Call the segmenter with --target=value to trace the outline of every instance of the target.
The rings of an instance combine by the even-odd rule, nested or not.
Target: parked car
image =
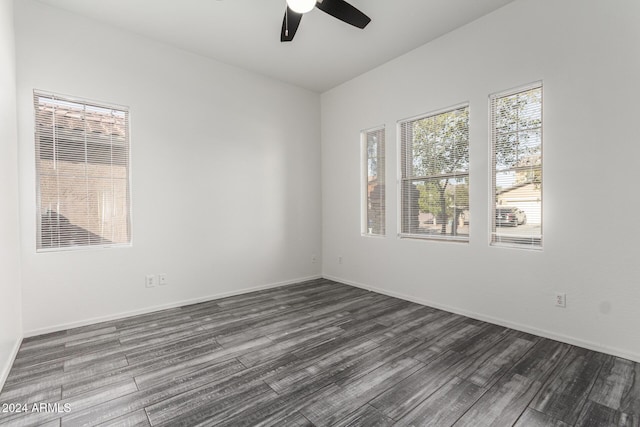
[[[513,206],[500,206],[496,208],[496,226],[516,226],[526,224],[527,220],[526,213],[518,208]]]

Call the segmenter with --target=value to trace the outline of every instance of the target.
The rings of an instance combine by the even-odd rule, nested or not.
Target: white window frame
[[[383,159],[382,170],[377,169],[377,176],[380,184],[386,187],[386,154],[387,150],[386,143],[386,129],[385,124],[368,129],[362,130],[360,135],[361,147],[361,232],[362,236],[373,237],[386,237],[386,190],[382,192],[381,222],[383,229],[381,233],[375,233],[369,226],[369,194],[368,163],[369,159],[368,146],[368,136],[373,133],[378,133],[382,135],[382,141],[379,141],[378,151],[380,146],[382,147],[382,155],[377,156],[378,159]]]
[[[397,225],[397,234],[399,238],[419,239],[423,240],[432,241],[464,243],[468,244],[470,240],[470,233],[462,236],[456,235],[431,234],[427,235],[404,232],[403,228],[404,214],[403,209],[404,205],[403,182],[406,180],[416,180],[418,177],[409,178],[404,176],[405,169],[405,165],[403,165],[404,153],[407,149],[403,136],[402,128],[404,124],[432,117],[466,108],[469,116],[467,137],[470,145],[471,138],[470,125],[470,118],[471,114],[469,102],[464,102],[459,104],[400,120],[397,123],[397,143],[398,169],[397,192],[398,196],[397,213],[398,220]],[[466,176],[469,181],[470,177],[470,159],[468,168],[464,174],[452,173],[450,177],[461,176]],[[424,177],[430,179],[440,177],[436,175]],[[471,186],[469,182],[469,199]]]
[[[48,91],[33,89],[34,123],[35,128],[34,137],[36,169],[36,252],[40,253],[64,251],[91,250],[108,248],[131,247],[133,242],[132,223],[131,176],[131,132],[129,107],[110,103],[56,93]],[[112,117],[122,114],[125,131],[124,142],[125,146],[116,159],[126,161],[126,174],[125,183],[126,189],[125,202],[126,242],[111,242],[103,236],[98,237],[109,242],[91,243],[91,237],[79,244],[61,244],[50,246],[42,244],[43,232],[42,226],[44,213],[42,199],[41,178],[44,173],[41,165],[40,140],[38,102],[40,97],[50,99],[52,104],[66,105],[79,105],[83,107],[85,112],[92,109],[96,111],[103,110],[111,110]],[[88,162],[86,144],[91,138],[85,123],[84,131],[85,151],[85,162],[75,162],[85,166],[85,174],[77,178],[87,180],[91,178],[98,179],[86,173],[88,164],[96,164]],[[54,142],[53,148],[57,143],[57,137],[54,122],[51,137]],[[57,218],[58,224],[62,215],[57,207],[52,218]],[[54,153],[52,158],[54,163],[53,170],[57,169],[55,165],[57,157]],[[112,172],[114,157],[109,158]],[[114,175],[110,175],[110,179],[116,179]],[[63,175],[67,178],[76,178]],[[113,157],[113,149],[110,152]],[[110,145],[114,144],[112,139]],[[87,230],[91,234],[96,234]]]
[[[520,86],[507,90],[491,94],[488,101],[489,117],[489,185],[490,190],[489,199],[489,246],[539,251],[543,250],[544,232],[543,224],[544,208],[544,122],[544,90],[542,81],[537,81],[532,83]],[[511,241],[499,241],[497,238],[496,223],[496,205],[497,201],[496,192],[496,175],[495,158],[496,146],[495,111],[494,102],[498,99],[529,91],[535,89],[540,89],[541,94],[540,111],[540,176],[540,231],[539,238],[527,237],[532,239],[530,243],[518,243],[515,238]]]

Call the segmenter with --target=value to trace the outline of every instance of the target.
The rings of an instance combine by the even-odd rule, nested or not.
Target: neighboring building
[[[524,182],[526,183],[517,184],[504,190],[498,191],[497,196],[497,204],[500,206],[513,206],[517,207],[526,213],[528,224],[537,225],[541,223],[542,202],[541,195],[541,189],[540,184],[531,182]]]

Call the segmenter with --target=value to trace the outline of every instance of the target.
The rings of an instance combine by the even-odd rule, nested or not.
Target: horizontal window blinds
[[[469,108],[467,104],[453,109],[399,122],[401,145],[401,217],[400,236],[405,237],[412,237],[464,241],[469,241]]]
[[[511,245],[520,247],[541,248],[542,243],[542,87],[540,83],[490,97],[491,131],[492,193],[491,207],[492,211],[492,220],[491,237],[492,244]]]
[[[365,151],[365,166],[364,164],[365,178],[364,195],[365,203],[364,234],[373,235],[385,235],[385,127],[374,129],[363,132],[363,148]]]
[[[129,169],[129,113],[127,108],[109,106],[34,90],[36,167],[37,176],[38,212],[37,250],[45,250],[128,244],[131,242]]]

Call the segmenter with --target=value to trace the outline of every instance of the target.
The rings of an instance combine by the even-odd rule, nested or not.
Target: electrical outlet
[[[340,256],[338,258],[338,264],[343,264],[343,258],[344,257]]]
[[[559,307],[566,308],[566,293],[556,293],[555,296],[555,306]]]
[[[311,256],[311,261],[313,264],[317,263],[317,258],[315,254]]]
[[[158,283],[161,287],[162,286],[168,285],[167,273],[162,273],[158,275]]]
[[[157,286],[157,280],[155,275],[149,274],[145,276],[145,285],[148,289],[149,288]]]

